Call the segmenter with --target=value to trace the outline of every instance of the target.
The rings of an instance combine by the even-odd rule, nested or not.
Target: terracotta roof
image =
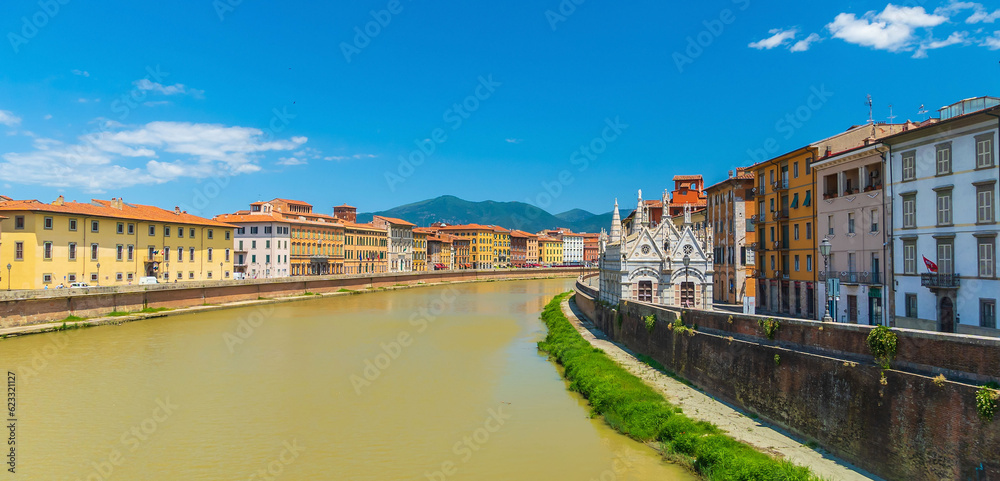
[[[494,232],[508,233],[511,232],[511,231],[502,227],[498,226],[492,226]]]
[[[511,236],[513,237],[526,238],[536,238],[539,236],[524,231],[518,230],[512,230],[511,232]]]
[[[302,201],[287,199],[279,198],[277,198],[272,201],[278,201],[286,203],[291,204],[303,205],[312,206],[312,205],[306,202]]]
[[[415,233],[433,234],[437,232],[437,230],[435,229],[424,227],[416,227],[411,230]]]
[[[353,223],[341,220],[341,222],[345,227],[355,229],[375,231],[387,234],[385,230],[370,223],[362,224],[357,223]]]
[[[332,222],[311,220],[307,219],[300,219],[296,216],[290,216],[280,212],[272,212],[270,215],[261,213],[253,214],[225,214],[214,217],[218,221],[236,224],[260,222],[277,222],[300,225],[309,225],[321,227],[344,227],[343,221]]]
[[[375,215],[374,218],[383,220],[389,223],[397,225],[411,226],[415,226],[415,224],[409,222],[401,219],[383,216],[379,216]]]
[[[488,226],[481,225],[475,224],[466,224],[464,225],[453,225],[442,227],[441,226],[440,230],[447,231],[462,231],[475,230],[492,231],[492,227]]]
[[[181,224],[229,227],[234,227],[225,223],[192,215],[181,211],[177,207],[173,212],[158,207],[136,204],[122,203],[120,209],[112,206],[112,201],[92,199],[92,203],[63,202],[56,204],[43,203],[37,200],[20,200],[0,201],[0,210],[9,212],[18,211],[48,212],[89,216]],[[115,198],[115,203],[121,201]]]
[[[344,205],[335,206],[335,208],[356,208],[356,207],[346,204],[342,204]]]
[[[673,177],[674,182],[675,181],[700,180],[702,180],[704,176],[700,175],[677,175]]]
[[[2,195],[0,195],[0,201],[9,201],[13,200],[12,198]]]
[[[540,236],[539,238],[539,242],[552,242],[561,243],[561,240],[552,237],[546,236]]]

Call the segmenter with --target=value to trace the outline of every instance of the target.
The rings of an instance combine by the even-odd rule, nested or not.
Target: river
[[[678,466],[662,462],[653,450],[614,432],[599,418],[591,419],[586,401],[568,390],[556,367],[534,345],[545,333],[538,315],[549,298],[572,287],[571,279],[445,285],[173,316],[109,327],[97,327],[0,340],[0,367],[17,374],[17,474],[2,472],[0,479],[61,480],[524,480],[688,480],[694,478]]]

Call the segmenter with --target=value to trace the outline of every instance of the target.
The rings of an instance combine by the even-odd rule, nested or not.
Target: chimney
[[[729,178],[732,178],[733,176],[733,171],[731,170],[729,170],[728,173]]]
[[[180,215],[181,214],[181,210],[180,210],[179,206],[175,206],[174,214],[176,215]]]
[[[828,157],[832,155],[832,150],[831,146],[827,145],[825,151],[825,156]]]
[[[123,208],[123,202],[122,198],[112,198],[111,203],[111,207],[116,209],[118,210],[122,210]]]
[[[59,206],[61,206],[65,204],[65,200],[63,195],[59,195],[56,200],[52,203],[52,205]]]

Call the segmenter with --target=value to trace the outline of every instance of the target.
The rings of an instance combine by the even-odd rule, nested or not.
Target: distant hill
[[[400,218],[421,226],[428,226],[435,222],[443,222],[449,224],[466,224],[471,223],[490,224],[534,233],[546,229],[565,227],[577,232],[599,232],[600,228],[609,228],[612,214],[595,215],[580,209],[573,209],[557,216],[527,203],[486,201],[480,202],[467,201],[451,195],[444,195],[436,198],[405,205],[379,212],[358,214],[358,222],[369,222],[376,215]]]

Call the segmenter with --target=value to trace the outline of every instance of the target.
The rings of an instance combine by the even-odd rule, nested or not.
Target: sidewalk
[[[693,419],[711,422],[735,439],[753,446],[759,450],[776,456],[783,457],[796,464],[808,467],[820,478],[834,480],[882,480],[877,477],[836,458],[821,449],[812,449],[791,437],[790,433],[750,418],[734,408],[672,378],[639,361],[632,352],[608,339],[606,335],[595,327],[577,308],[575,304],[567,300],[562,303],[562,311],[585,339],[598,348],[624,368],[641,379],[660,393],[673,404],[683,409],[684,414]]]

